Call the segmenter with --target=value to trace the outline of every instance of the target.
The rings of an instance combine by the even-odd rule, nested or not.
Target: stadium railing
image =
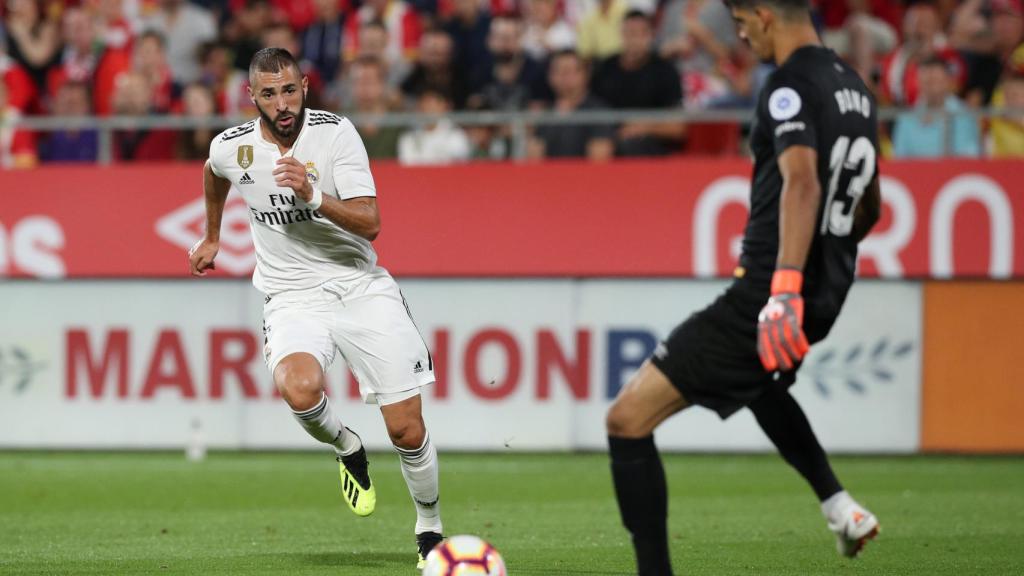
[[[443,116],[462,127],[485,126],[508,126],[512,141],[511,158],[525,158],[530,127],[546,125],[588,125],[619,124],[629,122],[653,122],[699,124],[731,123],[746,129],[752,122],[754,112],[750,109],[727,109],[691,111],[658,109],[654,110],[586,110],[567,114],[551,111],[513,111],[453,112]],[[97,130],[99,135],[98,163],[104,165],[112,163],[113,132],[119,130],[139,130],[164,129],[169,130],[222,129],[249,121],[252,117],[230,116],[191,117],[175,115],[153,115],[149,116],[68,117],[54,116],[29,116],[0,121],[0,128],[12,127],[38,132],[73,130]],[[357,126],[371,120],[375,125],[413,128],[428,125],[436,121],[438,116],[406,112],[396,112],[383,115],[345,114]],[[1002,108],[966,109],[960,114],[968,114],[979,120],[1024,114],[1024,110]],[[892,122],[900,115],[914,109],[888,107],[879,109],[879,121],[885,123]],[[945,130],[947,137],[944,145],[948,156],[953,149],[953,130]],[[944,111],[945,121],[948,125],[952,115]]]

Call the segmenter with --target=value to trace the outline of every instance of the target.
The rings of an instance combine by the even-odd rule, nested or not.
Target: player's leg
[[[321,442],[332,445],[339,456],[346,456],[359,450],[361,446],[358,436],[342,425],[340,419],[336,416],[324,391],[324,373],[320,364],[313,355],[299,352],[290,354],[278,362],[274,370],[274,381],[283,398],[290,407],[296,419],[307,432],[311,436]]]
[[[878,530],[878,521],[873,515],[857,503],[843,488],[833,471],[824,450],[818,441],[804,412],[792,395],[785,388],[771,388],[749,405],[759,424],[784,459],[804,477],[811,486],[821,503],[821,509],[827,520],[830,528],[837,536],[837,546],[840,553],[847,556],[855,556],[869,539],[874,537]]]
[[[667,537],[667,488],[664,470],[653,437],[653,430],[667,418],[686,407],[687,403],[679,391],[658,368],[648,360],[622,390],[609,410],[606,420],[614,487],[623,523],[632,536],[640,576],[663,576],[672,574]]]
[[[379,404],[391,440],[399,454],[402,472],[415,505],[417,516],[415,530],[418,550],[423,556],[441,540],[442,528],[438,498],[438,455],[423,420],[420,388],[434,382],[432,359],[395,281],[385,271],[377,271],[349,286],[339,297],[343,304],[337,316],[333,337],[358,381],[364,400]]]
[[[369,476],[366,452],[358,435],[344,425],[334,412],[327,396],[324,392],[324,368],[314,356],[308,353],[299,352],[290,354],[277,362],[273,372],[275,384],[301,426],[314,438],[333,447],[339,464],[342,492],[347,504],[357,515],[366,516],[373,512],[376,500],[375,489]]]
[[[267,301],[264,308],[265,358],[277,388],[300,424],[312,437],[333,447],[339,465],[343,495],[349,507],[361,517],[370,514],[375,506],[375,493],[368,472],[366,453],[358,436],[343,425],[334,412],[324,391],[325,373],[333,360],[336,351],[329,327],[331,301],[319,289],[275,296]]]
[[[424,562],[426,556],[443,538],[443,528],[440,514],[438,460],[436,449],[431,441],[422,416],[421,396],[417,393],[413,396],[391,403],[381,404],[380,409],[391,441],[399,455],[402,473],[415,506],[417,518],[414,530],[416,535],[420,562]],[[390,400],[389,395],[382,395],[380,401]]]

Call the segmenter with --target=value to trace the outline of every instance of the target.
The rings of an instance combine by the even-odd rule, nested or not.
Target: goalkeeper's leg
[[[622,390],[607,414],[607,428],[614,487],[623,523],[632,536],[639,576],[668,576],[672,574],[667,533],[667,489],[664,471],[652,434],[655,428],[668,417],[686,407],[688,403],[659,369],[647,362]]]
[[[775,445],[782,457],[804,477],[817,495],[830,529],[836,534],[838,551],[844,556],[853,557],[859,553],[867,541],[875,537],[878,532],[878,522],[874,515],[858,504],[843,488],[836,476],[801,407],[787,390],[780,388],[771,388],[749,405],[762,429]]]

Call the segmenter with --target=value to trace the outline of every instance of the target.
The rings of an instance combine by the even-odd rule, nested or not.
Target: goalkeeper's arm
[[[880,218],[881,214],[881,199],[879,178],[876,176],[865,191],[861,200],[856,209],[852,234],[854,238],[858,243],[866,237],[870,231]]]

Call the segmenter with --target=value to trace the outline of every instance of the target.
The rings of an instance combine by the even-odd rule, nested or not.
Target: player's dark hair
[[[764,5],[774,8],[787,15],[806,14],[810,12],[810,4],[809,0],[723,0],[727,8],[732,9],[752,9],[759,5]]]
[[[252,84],[256,73],[263,72],[277,73],[290,66],[294,66],[297,71],[300,70],[298,63],[292,54],[283,48],[273,47],[259,49],[253,57],[250,63],[249,69],[250,83]]]

